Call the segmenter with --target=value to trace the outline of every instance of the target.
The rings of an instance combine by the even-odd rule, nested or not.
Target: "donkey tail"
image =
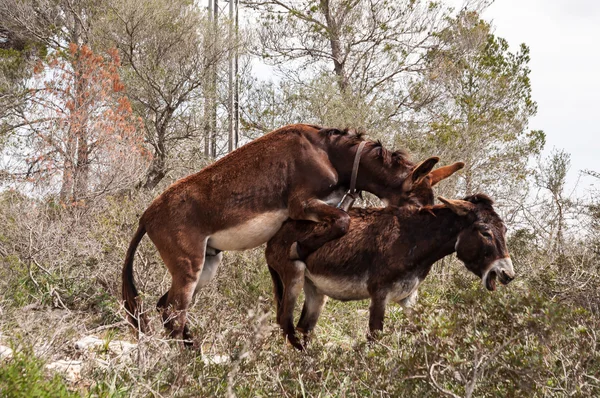
[[[133,267],[133,263],[135,252],[142,238],[146,232],[144,225],[141,222],[130,243],[126,256],[122,273],[122,296],[129,323],[136,329],[138,329],[145,333],[149,331],[148,319],[146,315],[140,311],[138,293],[134,283]]]

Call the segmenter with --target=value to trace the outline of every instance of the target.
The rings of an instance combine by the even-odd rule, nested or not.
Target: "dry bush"
[[[41,363],[63,359],[83,360],[82,378],[76,382],[63,381],[69,390],[88,396],[421,396],[596,396],[600,391],[600,357],[598,347],[598,262],[572,247],[561,260],[548,261],[543,253],[528,245],[528,235],[513,234],[510,244],[518,277],[512,284],[489,294],[478,280],[451,256],[436,265],[422,287],[419,302],[410,316],[390,304],[384,333],[379,343],[367,345],[368,302],[328,302],[307,352],[299,353],[285,343],[274,320],[270,277],[264,263],[263,248],[239,253],[226,253],[216,279],[198,294],[189,315],[190,326],[201,347],[201,353],[182,349],[164,336],[159,314],[153,309],[157,299],[169,288],[170,278],[150,241],[144,238],[134,261],[136,281],[152,321],[154,332],[146,336],[137,336],[123,323],[123,311],[119,302],[121,268],[124,254],[141,211],[163,187],[154,192],[135,192],[128,196],[108,198],[94,206],[66,209],[49,202],[33,200],[12,192],[2,194],[0,209],[0,272],[1,344],[11,344],[17,352],[32,352]],[[101,336],[105,341],[124,340],[139,343],[130,357],[114,356],[105,346],[89,351],[75,349],[74,342],[87,335]],[[50,381],[52,374],[43,372]]]

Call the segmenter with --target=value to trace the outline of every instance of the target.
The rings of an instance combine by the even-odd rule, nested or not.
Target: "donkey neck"
[[[402,230],[400,243],[411,245],[407,261],[423,273],[423,277],[428,273],[433,263],[454,252],[459,234],[473,223],[469,216],[460,217],[446,207],[433,206],[419,210],[397,209],[397,217]]]
[[[328,148],[329,154],[329,158],[333,166],[336,170],[338,174],[338,184],[349,188],[356,153],[360,144],[360,141],[354,142],[349,142],[347,141],[342,143],[336,143]],[[358,174],[359,176],[361,171],[365,172],[365,164],[362,158],[358,168]],[[361,154],[361,158],[365,156],[365,152],[369,149],[364,148]],[[359,186],[361,184],[361,177],[357,181]],[[365,189],[362,186],[358,189]]]

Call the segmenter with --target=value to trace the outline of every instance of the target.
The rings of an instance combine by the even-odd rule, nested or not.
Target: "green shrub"
[[[79,397],[81,396],[77,393],[70,391],[64,383],[60,375],[48,376],[44,366],[44,362],[36,357],[30,351],[24,351],[20,352],[16,351],[13,357],[0,365],[0,394],[2,397],[13,398],[21,397],[26,398],[36,397],[37,398],[56,398]]]

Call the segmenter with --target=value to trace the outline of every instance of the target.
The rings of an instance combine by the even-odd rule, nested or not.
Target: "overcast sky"
[[[530,122],[530,129],[543,130],[547,135],[544,155],[548,155],[554,148],[563,149],[571,154],[571,168],[568,176],[569,186],[573,187],[583,169],[600,172],[600,0],[497,0],[483,12],[483,18],[492,22],[496,35],[505,38],[509,43],[511,51],[515,52],[522,42],[530,47],[530,63],[533,98],[538,103],[538,113]],[[578,194],[586,194],[588,187],[596,181],[588,176],[579,181]],[[445,3],[458,9],[464,4],[464,0],[444,0]],[[269,67],[257,65],[258,74],[273,76]],[[596,182],[596,188],[600,186],[600,182]]]
[[[600,172],[600,0],[497,0],[483,14],[484,19],[493,21],[496,35],[507,39],[513,52],[521,42],[529,46],[531,59],[530,63],[533,98],[538,104],[538,114],[531,120],[530,128],[544,130],[547,136],[546,154],[554,148],[563,149],[571,154],[571,168],[569,178],[571,185],[576,181],[580,170],[589,169]],[[594,180],[588,177],[581,180],[578,191],[582,192]],[[450,3],[460,6],[463,0]]]

